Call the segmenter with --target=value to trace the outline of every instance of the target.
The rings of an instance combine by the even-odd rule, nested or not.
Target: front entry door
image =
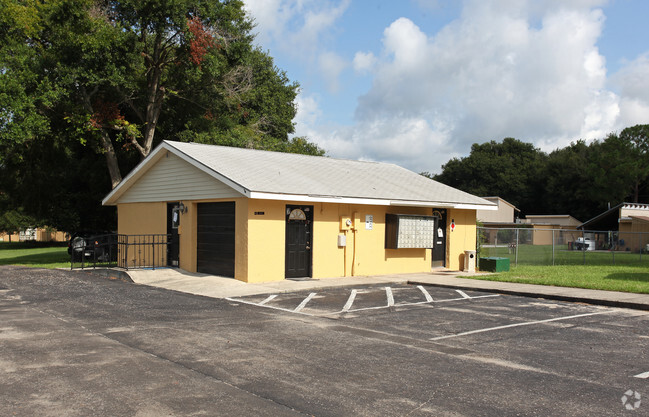
[[[445,209],[433,209],[433,215],[436,219],[435,243],[432,252],[432,267],[446,267],[446,222],[447,214]]]
[[[286,278],[307,278],[311,277],[312,271],[312,256],[313,206],[302,206],[286,205],[286,238],[285,261],[285,274]]]
[[[167,247],[167,265],[177,267],[179,266],[179,240],[178,227],[180,223],[180,213],[178,210],[179,203],[167,203],[167,232],[169,241]]]

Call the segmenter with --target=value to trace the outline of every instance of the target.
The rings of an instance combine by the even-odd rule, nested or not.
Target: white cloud
[[[254,18],[256,23],[257,42],[263,45],[272,45],[284,53],[303,59],[317,53],[323,37],[327,36],[329,31],[350,5],[350,0],[343,0],[337,3],[324,0],[245,0],[245,10]]]
[[[344,60],[341,56],[333,52],[323,52],[318,59],[318,63],[320,71],[327,84],[328,92],[335,93],[340,90],[339,79],[340,74],[345,68],[349,66],[348,62]]]
[[[636,124],[645,124],[649,123],[649,52],[646,52],[627,64],[615,74],[611,78],[611,82],[619,90],[621,97],[620,105],[621,111],[622,127],[632,126]]]
[[[314,126],[322,115],[321,111],[318,104],[318,98],[313,95],[306,95],[302,92],[296,97],[297,113],[294,120],[295,123],[300,126]]]
[[[356,112],[357,127],[348,133],[347,140],[364,149],[363,155],[381,159],[383,149],[389,149],[399,162],[416,170],[438,171],[453,153],[467,153],[472,143],[511,137],[534,142],[546,151],[564,146],[577,139],[601,138],[618,127],[620,112],[619,97],[605,88],[607,82],[605,60],[596,47],[605,17],[601,10],[591,8],[601,2],[545,2],[546,9],[541,10],[537,1],[467,1],[460,18],[430,37],[409,19],[399,18],[384,30],[383,51],[377,63],[372,88],[360,100]],[[425,152],[428,158],[395,149],[395,139],[404,148]],[[356,138],[356,132],[374,132],[363,141]],[[533,25],[532,14],[540,16]],[[384,126],[380,129],[367,130],[373,126]],[[420,119],[424,124],[411,124]]]
[[[428,33],[407,17],[396,18],[383,32],[381,51],[357,51],[351,63],[356,74],[373,76],[371,87],[359,97],[353,124],[349,126],[324,124],[319,104],[327,99],[313,94],[299,96],[296,130],[326,149],[331,156],[391,161],[417,171],[438,171],[451,157],[466,155],[472,143],[511,137],[533,142],[547,152],[577,139],[603,138],[609,133],[637,123],[649,123],[649,52],[628,63],[611,78],[606,71],[606,61],[597,46],[606,19],[601,8],[607,0],[465,0],[460,16],[435,33]],[[278,42],[285,37],[283,45],[313,61],[330,91],[337,91],[341,75],[349,63],[332,48],[322,45],[349,3],[275,0],[261,1],[247,0],[247,4],[254,4],[258,20]],[[447,0],[420,0],[432,8],[445,7]]]
[[[353,60],[353,67],[355,72],[359,74],[364,74],[372,72],[377,62],[376,56],[371,52],[362,52],[360,51],[355,53]]]

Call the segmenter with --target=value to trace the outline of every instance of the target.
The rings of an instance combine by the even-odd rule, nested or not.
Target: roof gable
[[[232,188],[215,179],[210,175],[193,166],[172,153],[167,152],[164,156],[155,161],[148,170],[123,193],[119,199],[119,203],[166,201],[172,201],[213,198],[229,198],[242,197],[239,193]]]

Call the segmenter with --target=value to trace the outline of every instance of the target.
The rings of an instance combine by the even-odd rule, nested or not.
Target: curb
[[[488,288],[482,288],[478,286],[445,284],[414,281],[408,281],[409,284],[418,285],[440,287],[478,291],[492,293],[504,294],[518,296],[533,298],[540,298],[561,301],[574,302],[613,307],[649,311],[649,304],[593,298],[561,295],[553,294],[545,294],[515,290]]]
[[[83,269],[79,272],[84,272],[104,278],[132,283],[134,282],[126,271],[121,270],[117,269],[107,268],[97,268],[93,269]]]

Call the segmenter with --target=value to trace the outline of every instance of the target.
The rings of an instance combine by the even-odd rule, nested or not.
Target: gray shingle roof
[[[481,198],[429,179],[399,166],[387,163],[357,161],[229,147],[202,144],[165,141],[164,143],[213,171],[252,192],[297,195],[339,197],[449,203],[492,206],[493,204]]]

